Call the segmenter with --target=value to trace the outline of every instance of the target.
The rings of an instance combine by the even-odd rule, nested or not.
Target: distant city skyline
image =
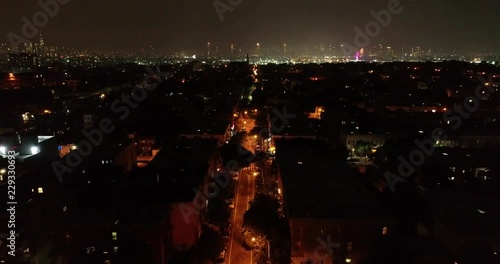
[[[224,21],[220,21],[212,2],[198,0],[187,3],[179,0],[170,1],[145,0],[140,2],[132,1],[121,1],[120,5],[93,0],[81,1],[74,0],[60,6],[58,13],[50,18],[46,26],[42,28],[46,45],[73,47],[79,49],[96,49],[107,51],[139,52],[144,49],[164,53],[187,51],[202,54],[206,51],[206,43],[211,41],[214,52],[217,46],[220,53],[231,54],[231,43],[237,51],[240,46],[245,52],[255,48],[255,43],[260,43],[262,52],[271,47],[282,47],[285,42],[288,49],[303,50],[307,47],[324,44],[339,45],[343,42],[352,43],[355,35],[354,27],[364,28],[365,24],[373,20],[370,11],[377,12],[386,8],[389,1],[385,0],[370,1],[360,0],[339,3],[334,1],[318,0],[306,2],[293,2],[278,0],[270,2],[262,0],[244,1],[233,10],[224,13]],[[494,14],[500,7],[500,3],[491,0],[472,3],[460,0],[450,4],[443,1],[426,2],[401,0],[400,4],[405,10],[397,16],[393,16],[389,25],[371,40],[371,44],[381,44],[395,46],[419,46],[439,50],[455,51],[459,53],[497,53],[500,42],[500,37],[492,32],[499,32],[500,18]],[[37,2],[26,3],[10,0],[5,3],[0,21],[5,26],[0,29],[1,36],[5,36],[3,42],[8,42],[7,33],[21,34],[24,16],[30,21],[34,14],[41,9]]]

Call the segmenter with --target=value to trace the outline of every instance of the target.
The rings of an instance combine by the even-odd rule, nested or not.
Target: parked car
[[[233,180],[238,181],[239,179],[239,173],[237,172],[233,172],[235,173],[231,173],[231,175],[233,179]]]
[[[217,264],[225,264],[226,251],[224,249],[220,254],[216,261]]]
[[[225,239],[229,238],[229,237],[231,233],[231,229],[229,228],[224,228],[222,234],[223,238],[227,238]]]

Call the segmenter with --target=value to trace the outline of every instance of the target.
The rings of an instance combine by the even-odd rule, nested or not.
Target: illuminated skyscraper
[[[209,41],[207,44],[207,57],[209,58],[211,54],[211,44]]]
[[[44,46],[44,42],[42,34],[42,31],[40,31],[40,37],[39,35],[40,41],[39,39],[40,43],[39,43],[41,48],[45,47]]]

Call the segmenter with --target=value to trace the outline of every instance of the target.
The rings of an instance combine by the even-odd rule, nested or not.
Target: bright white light
[[[351,259],[347,258],[346,261],[346,263],[351,263]]]
[[[32,148],[31,146],[31,154],[34,155],[39,153],[39,148],[37,146],[33,146]]]
[[[6,155],[6,147],[4,146],[0,146],[0,154],[5,155]]]
[[[0,174],[4,174],[6,171],[7,170],[4,169],[0,170]]]
[[[479,210],[477,211],[481,214],[486,214],[486,212],[482,210]]]

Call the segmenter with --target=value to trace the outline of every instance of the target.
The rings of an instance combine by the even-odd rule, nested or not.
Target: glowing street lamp
[[[39,152],[39,148],[37,146],[33,146],[32,148],[31,146],[31,154],[34,155],[38,154]]]
[[[255,237],[252,237],[252,242],[255,242],[256,241]]]

